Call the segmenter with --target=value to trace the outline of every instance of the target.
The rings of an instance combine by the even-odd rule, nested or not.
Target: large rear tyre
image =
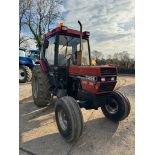
[[[32,77],[32,73],[31,69],[27,66],[22,65],[20,66],[19,67],[19,82],[22,83],[23,83],[31,81]]]
[[[32,94],[34,102],[34,104],[38,106],[38,107],[42,107],[47,106],[48,103],[50,102],[51,96],[49,89],[50,88],[49,79],[46,73],[43,72],[40,65],[38,65],[33,68],[32,77]]]
[[[124,119],[129,115],[130,111],[130,103],[126,96],[125,96],[121,93],[117,91],[113,91],[112,93],[108,95],[107,100],[107,101],[101,108],[104,115],[109,119],[116,122],[119,121],[123,120]]]
[[[83,130],[83,117],[79,106],[75,99],[71,97],[67,96],[60,98],[56,103],[55,112],[55,116],[58,129],[63,138],[68,142],[72,142],[77,140],[81,135]]]

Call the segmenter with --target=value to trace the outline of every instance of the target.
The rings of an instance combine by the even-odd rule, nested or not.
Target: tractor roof
[[[59,34],[63,33],[61,34],[71,35],[80,36],[80,31],[72,29],[70,29],[64,26],[65,28],[64,30],[63,27],[57,27],[54,29],[50,31],[46,34],[44,35],[45,39],[47,39],[53,36],[57,33],[61,33]],[[83,38],[85,38],[85,39],[89,37],[90,33],[87,31],[86,31],[81,34],[83,34]]]

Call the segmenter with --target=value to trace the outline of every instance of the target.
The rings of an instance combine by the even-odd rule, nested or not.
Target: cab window
[[[50,65],[54,65],[54,55],[55,41],[55,37],[53,37],[49,38],[48,42],[49,40],[49,45],[47,49],[45,49],[45,57]]]

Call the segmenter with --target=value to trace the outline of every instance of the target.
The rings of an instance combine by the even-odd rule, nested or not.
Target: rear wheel
[[[129,115],[130,111],[130,103],[126,96],[125,96],[119,92],[117,91],[113,91],[112,93],[108,95],[107,100],[107,101],[101,108],[104,115],[109,119],[113,121],[120,121],[124,119]]]
[[[32,77],[32,94],[34,102],[37,106],[42,107],[46,106],[50,101],[51,97],[51,95],[49,89],[50,88],[49,79],[46,73],[43,72],[40,65],[38,65],[33,68]]]
[[[23,83],[31,81],[32,76],[32,72],[30,68],[27,66],[21,65],[23,66],[19,66],[19,82],[22,83]]]
[[[66,96],[61,98],[56,102],[55,113],[56,121],[58,128],[59,131],[62,136],[67,142],[71,142],[75,141],[81,136],[83,129],[83,117],[79,106],[75,99],[71,97]]]

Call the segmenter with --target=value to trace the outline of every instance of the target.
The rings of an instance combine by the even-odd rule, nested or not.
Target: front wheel
[[[121,93],[117,91],[113,91],[110,95],[109,93],[107,97],[107,101],[102,107],[101,105],[101,109],[104,115],[109,119],[113,121],[120,121],[124,119],[129,115],[130,111],[130,103],[126,96],[125,96]]]
[[[56,103],[55,112],[56,124],[57,122],[58,129],[63,138],[68,142],[72,142],[75,141],[81,136],[83,128],[83,117],[79,106],[75,99],[71,97],[67,96],[60,98]]]

